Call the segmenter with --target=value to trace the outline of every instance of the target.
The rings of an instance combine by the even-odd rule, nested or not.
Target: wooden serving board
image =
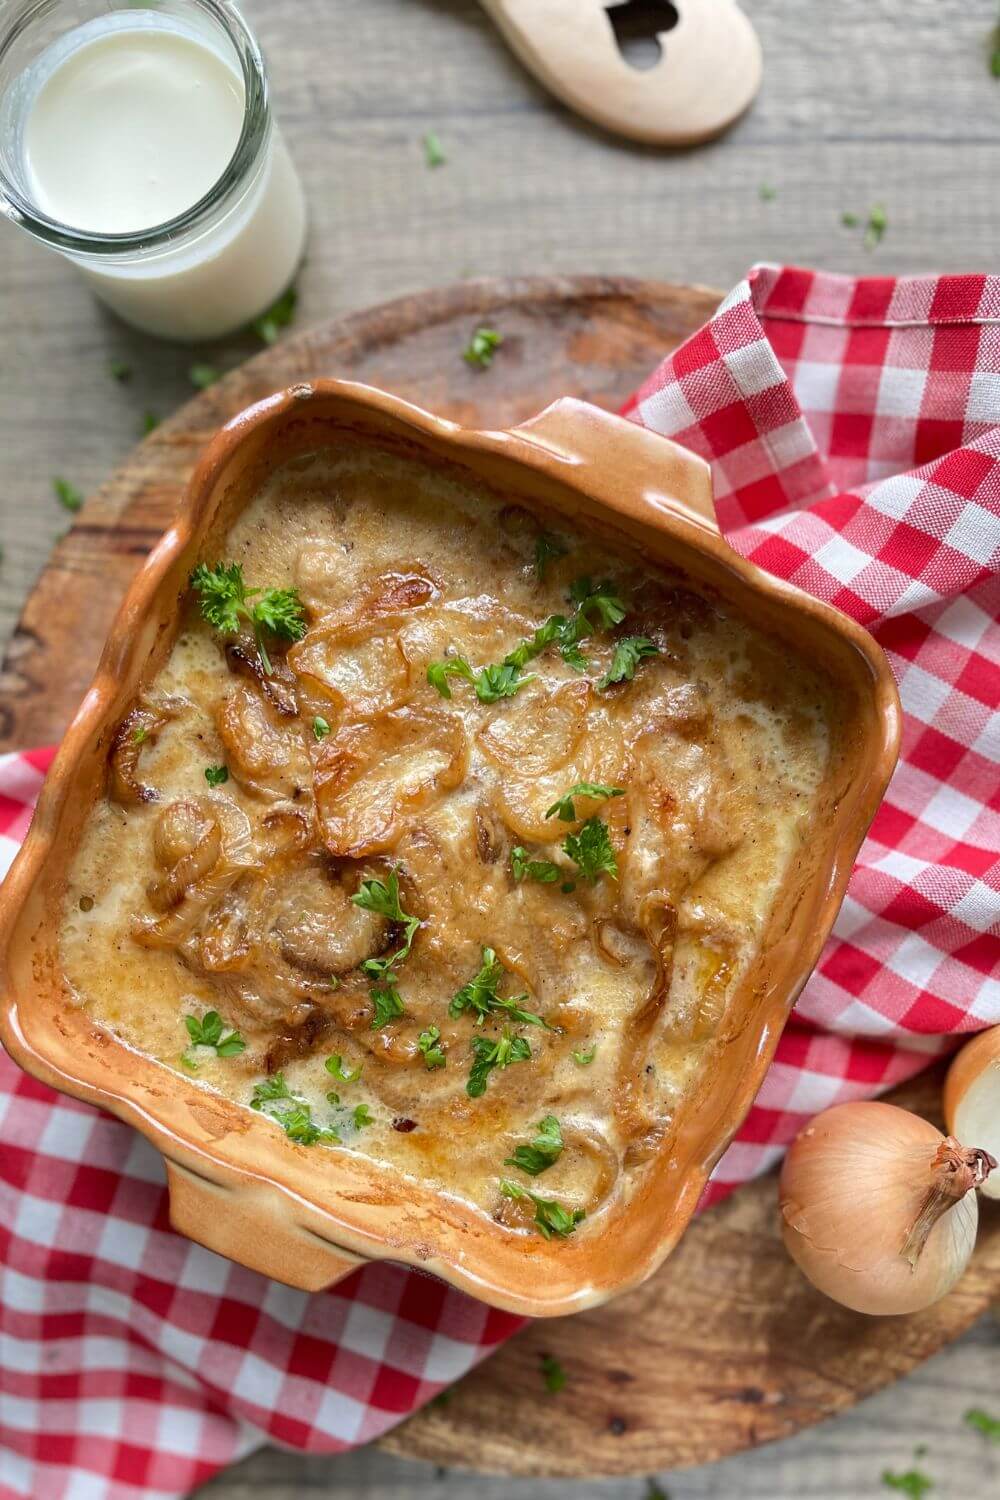
[[[983,1225],[973,1264],[955,1292],[936,1307],[911,1317],[871,1321],[841,1309],[814,1293],[785,1255],[778,1236],[774,1177],[744,1187],[725,1204],[697,1219],[670,1260],[644,1287],[594,1312],[531,1326],[458,1386],[447,1402],[424,1410],[382,1441],[394,1452],[449,1465],[470,1456],[479,1468],[513,1474],[583,1476],[637,1473],[706,1462],[787,1435],[840,1411],[916,1366],[967,1328],[1000,1292],[1000,1212],[984,1202]],[[0,750],[57,741],[87,686],[106,630],[137,564],[172,517],[189,470],[214,428],[247,404],[296,380],[335,375],[381,386],[467,425],[503,427],[533,414],[558,395],[573,394],[614,409],[662,356],[711,315],[719,296],[706,288],[576,277],[473,282],[414,296],[294,334],[229,375],[162,424],[88,502],[50,560],[25,607],[0,675]],[[489,372],[469,368],[460,354],[480,322],[499,328],[505,341]],[[897,1097],[933,1116],[937,1112],[940,1073],[901,1090]],[[547,1396],[539,1370],[545,1352],[562,1362],[569,1382],[558,1396]]]

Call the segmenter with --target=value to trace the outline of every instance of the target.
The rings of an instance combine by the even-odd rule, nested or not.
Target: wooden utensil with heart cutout
[[[480,0],[517,56],[544,86],[575,111],[608,130],[646,144],[676,146],[696,144],[722,132],[751,104],[761,84],[762,52],[754,27],[733,0],[613,0]],[[618,39],[633,34],[633,25],[643,28],[661,54],[653,66],[642,69],[627,61]]]

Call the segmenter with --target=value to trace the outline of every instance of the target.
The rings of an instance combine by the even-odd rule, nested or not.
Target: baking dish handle
[[[250,1183],[233,1188],[218,1183],[173,1160],[166,1159],[170,1223],[175,1230],[216,1253],[293,1288],[313,1292],[327,1289],[356,1270],[364,1261],[328,1244],[321,1236],[292,1221],[282,1195],[272,1187]]]
[[[716,535],[719,531],[715,511],[710,467],[704,460],[669,439],[583,401],[564,397],[512,430],[567,463],[587,466],[586,490],[619,510],[625,508],[641,519],[643,510],[668,511]]]

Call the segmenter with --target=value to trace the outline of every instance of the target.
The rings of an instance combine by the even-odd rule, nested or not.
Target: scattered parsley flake
[[[590,1065],[594,1061],[597,1050],[597,1045],[593,1044],[589,1049],[574,1051],[572,1055],[574,1061],[578,1066],[585,1067]]]
[[[647,1489],[645,1500],[669,1500],[671,1499],[654,1478],[647,1478]]]
[[[874,205],[869,212],[863,242],[866,249],[870,251],[875,249],[884,237],[888,224],[885,208],[881,205]]]
[[[446,164],[447,159],[442,148],[440,140],[436,132],[430,131],[423,136],[423,143],[426,165],[430,168],[436,168]]]
[[[387,974],[384,980],[370,989],[370,996],[373,1007],[373,1013],[371,1025],[372,1030],[380,1029],[405,1014],[405,1006],[398,989],[398,983],[394,975]]]
[[[493,329],[481,326],[475,330],[469,344],[463,352],[463,357],[466,362],[481,369],[488,369],[492,363],[495,353],[504,340],[502,334]]]
[[[771,184],[763,181],[758,188],[758,197],[763,202],[770,202],[775,200],[777,196],[777,189]]]
[[[455,657],[429,664],[426,673],[428,682],[446,699],[451,699],[452,693],[447,681],[448,676],[460,676],[473,683],[476,681],[476,676],[465,657]]]
[[[476,1098],[485,1093],[489,1075],[494,1069],[502,1069],[515,1063],[529,1060],[532,1054],[529,1043],[522,1037],[511,1034],[505,1027],[500,1038],[495,1042],[482,1035],[475,1035],[472,1040],[473,1061],[466,1086],[468,1097]]]
[[[395,867],[384,882],[377,879],[365,880],[352,898],[354,904],[404,927],[404,945],[389,957],[366,959],[360,966],[370,983],[370,996],[373,1007],[372,1029],[379,1029],[406,1012],[399,990],[395,967],[409,955],[414,937],[421,924],[419,919],[406,913],[400,904],[398,871]]]
[[[584,823],[578,833],[570,833],[562,844],[563,851],[578,865],[581,875],[594,883],[603,872],[616,879],[618,872],[617,861],[606,825],[597,817],[592,817]]]
[[[514,1199],[530,1200],[535,1206],[534,1225],[547,1240],[556,1237],[567,1238],[586,1217],[584,1211],[579,1209],[568,1210],[555,1200],[548,1200],[515,1182],[501,1178],[500,1189],[504,1196]]]
[[[598,688],[603,691],[620,682],[633,679],[639,663],[643,660],[660,654],[659,648],[649,638],[642,636],[630,636],[622,639],[616,643],[612,663],[609,669],[598,682]]]
[[[306,632],[305,612],[300,598],[295,588],[247,590],[241,564],[219,562],[213,568],[202,562],[191,573],[189,583],[198,595],[202,615],[208,624],[225,634],[236,634],[242,618],[252,626],[264,671],[270,675],[273,668],[264,643],[264,632],[289,641],[299,641]]]
[[[354,1083],[360,1078],[362,1071],[362,1063],[352,1070],[344,1065],[342,1054],[333,1054],[326,1058],[325,1067],[332,1076],[344,1083]]]
[[[299,1096],[290,1091],[282,1073],[278,1072],[255,1086],[249,1107],[266,1114],[284,1129],[289,1138],[301,1144],[309,1146],[321,1141],[339,1144],[340,1138],[336,1131],[318,1126],[314,1123],[309,1105]]]
[[[314,738],[318,741],[322,741],[331,731],[330,725],[326,719],[318,715],[313,719],[312,728]]]
[[[214,788],[225,784],[229,778],[229,773],[226,765],[219,765],[206,767],[204,773],[206,781],[210,787]]]
[[[144,742],[148,735],[148,729],[144,726],[139,726],[132,732],[132,741],[136,744],[140,744]]]
[[[267,310],[252,322],[251,328],[265,344],[272,345],[277,342],[281,329],[292,322],[297,302],[297,289],[292,285]]]
[[[354,1107],[352,1114],[353,1122],[355,1129],[359,1130],[373,1124],[373,1118],[367,1104],[362,1103]]]
[[[549,1394],[557,1394],[565,1388],[567,1381],[566,1373],[559,1361],[549,1354],[542,1354],[540,1360],[542,1377]]]
[[[109,363],[109,372],[112,378],[120,383],[125,383],[131,379],[133,372],[132,366],[120,359],[112,359]]]
[[[200,1019],[190,1014],[183,1017],[192,1048],[203,1047],[213,1050],[218,1057],[226,1058],[240,1055],[246,1048],[245,1040],[235,1028],[226,1027],[217,1011],[210,1010]],[[194,1072],[198,1066],[189,1051],[182,1055],[182,1062]]]
[[[912,1469],[898,1473],[888,1470],[883,1471],[881,1481],[884,1487],[901,1492],[913,1500],[921,1500],[935,1487],[933,1481],[923,1472]]]
[[[860,220],[858,215],[852,212],[846,211],[841,214],[841,223],[844,227],[851,228],[859,227]]]
[[[84,502],[84,496],[77,488],[63,478],[57,477],[52,480],[54,493],[62,506],[69,511],[75,513],[80,510]]]
[[[189,368],[188,375],[191,385],[200,390],[204,390],[216,383],[220,376],[220,372],[213,366],[203,363],[195,363]]]
[[[517,1147],[512,1156],[505,1159],[504,1164],[513,1166],[533,1177],[539,1175],[558,1160],[564,1145],[558,1119],[553,1115],[549,1115],[537,1123],[536,1129],[537,1133],[530,1144]]]
[[[482,1025],[487,1015],[496,1011],[506,1012],[514,1021],[546,1027],[547,1023],[539,1016],[521,1008],[520,1002],[529,998],[524,994],[509,998],[501,998],[497,991],[506,973],[493,948],[483,947],[482,952],[482,964],[478,973],[454,995],[449,1004],[449,1016],[456,1018],[468,1010],[474,1013],[475,1024]]]
[[[567,555],[567,550],[559,537],[552,533],[542,532],[536,541],[534,557],[534,564],[537,577],[540,582],[544,581],[545,572],[549,563],[557,560]]]
[[[447,1059],[443,1050],[439,1045],[441,1033],[439,1027],[431,1026],[421,1032],[418,1037],[417,1045],[424,1058],[425,1065],[428,1071],[446,1066]]]
[[[575,797],[583,797],[595,800],[602,800],[624,796],[624,789],[616,787],[586,782],[577,782],[546,811],[546,819],[558,816],[559,820],[567,823],[577,821],[577,814],[574,801]]]
[[[160,425],[160,417],[152,410],[148,410],[144,413],[142,430],[144,435],[148,436],[152,432]]]
[[[530,860],[524,847],[516,846],[511,850],[511,868],[515,882],[519,882],[526,878],[542,883],[553,883],[559,880],[561,872],[557,865],[548,860]]]
[[[992,1417],[985,1411],[979,1408],[971,1408],[964,1413],[963,1420],[966,1424],[983,1435],[990,1443],[1000,1443],[1000,1418]]]

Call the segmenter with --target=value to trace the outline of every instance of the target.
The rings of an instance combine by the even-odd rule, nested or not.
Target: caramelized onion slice
[[[285,722],[269,701],[241,682],[230,692],[221,706],[217,718],[218,732],[225,748],[227,764],[232,773],[243,786],[263,796],[275,798],[292,796],[309,784],[310,762],[299,726]]]
[[[186,705],[182,698],[160,698],[155,700],[141,700],[131,709],[116,731],[109,754],[110,779],[109,794],[113,800],[124,806],[133,806],[156,801],[160,798],[157,790],[139,781],[137,774],[138,763],[145,746],[154,742],[165,725],[179,714]]]
[[[281,656],[275,656],[272,661],[272,671],[269,675],[265,670],[255,643],[238,641],[227,644],[225,651],[227,665],[233,674],[252,680],[277,711],[285,717],[294,718],[299,710],[294,690],[294,678]]]
[[[347,723],[325,740],[315,769],[314,790],[324,842],[334,856],[357,858],[386,851],[395,843],[409,817],[427,808],[446,791],[459,784],[465,773],[468,751],[465,732],[458,716],[444,711],[404,707],[373,718]]]
[[[502,769],[526,777],[541,776],[561,769],[575,752],[585,729],[592,688],[588,681],[581,679],[551,687],[540,681],[532,682],[479,731],[478,740],[487,758]]]

